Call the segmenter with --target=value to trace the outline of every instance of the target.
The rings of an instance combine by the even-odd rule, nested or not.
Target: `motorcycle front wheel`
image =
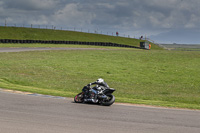
[[[115,96],[113,95],[107,95],[108,98],[104,100],[103,100],[101,104],[105,106],[109,106],[113,104],[115,101]]]
[[[74,102],[79,103],[83,103],[84,101],[83,92],[82,92],[78,94],[74,97]]]

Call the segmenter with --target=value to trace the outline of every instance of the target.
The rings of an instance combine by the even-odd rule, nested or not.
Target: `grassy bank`
[[[109,42],[127,45],[133,46],[137,46],[138,47],[141,40],[130,38],[118,37],[114,36],[110,36],[99,34],[85,33],[81,32],[67,31],[58,30],[42,29],[27,28],[11,27],[0,27],[0,39],[9,39],[28,40],[49,40],[74,41],[93,42]],[[156,45],[152,44],[152,49],[163,49]]]
[[[0,53],[0,88],[6,88],[45,94],[64,96],[73,97],[76,93],[80,92],[83,86],[94,81],[99,77],[104,78],[109,85],[117,90],[114,94],[117,102],[123,102],[161,106],[176,107],[200,109],[200,92],[199,88],[200,84],[200,68],[199,70],[200,62],[200,51],[185,52],[175,51],[151,51],[127,49],[119,49],[109,50],[99,50],[95,51],[87,50],[55,51],[26,52],[14,53]]]

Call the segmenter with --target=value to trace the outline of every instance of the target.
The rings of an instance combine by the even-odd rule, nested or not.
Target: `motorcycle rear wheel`
[[[83,103],[84,101],[83,92],[82,92],[78,94],[74,97],[74,102],[79,103]]]
[[[105,106],[109,106],[113,104],[115,101],[115,96],[113,95],[107,95],[108,99],[104,100],[103,100],[101,104]]]

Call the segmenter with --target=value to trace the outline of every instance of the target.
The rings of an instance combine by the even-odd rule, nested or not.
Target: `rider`
[[[105,81],[104,83],[104,79],[100,78],[98,79],[97,80],[97,81],[90,83],[86,86],[90,87],[92,85],[96,84],[96,85],[105,87],[105,89],[110,87],[108,85]]]
[[[98,91],[98,94],[102,93],[100,91],[101,91],[101,87],[104,87],[105,89],[109,89],[109,87],[108,84],[105,82],[104,79],[101,78],[97,79],[97,81],[90,83],[88,85],[84,87],[84,91],[85,91],[85,96],[88,96],[89,92],[91,88],[90,88],[91,85],[95,85],[96,84],[97,85],[97,91]],[[100,86],[102,86],[100,87]],[[89,89],[89,90],[88,89]]]

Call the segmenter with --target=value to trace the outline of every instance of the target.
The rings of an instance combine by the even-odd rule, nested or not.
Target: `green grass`
[[[110,42],[115,43],[128,45],[132,46],[136,46],[138,47],[141,40],[130,38],[118,37],[114,36],[110,36],[99,34],[85,33],[81,32],[67,31],[56,30],[44,29],[24,28],[12,27],[1,27],[0,25],[0,39],[10,39],[29,40],[54,40],[71,41],[75,41],[94,42]],[[163,49],[156,45],[155,46],[152,42],[152,49]]]
[[[80,50],[58,51],[50,51],[10,53],[0,53],[0,88],[4,88],[31,92],[45,94],[73,97],[76,94],[81,91],[82,87],[95,80],[100,77],[105,79],[109,86],[117,89],[114,93],[117,102],[121,102],[143,104],[161,106],[200,109],[200,68],[199,70],[200,62],[200,51],[172,51],[154,50],[148,51],[144,50],[124,49],[113,49],[108,50]]]

